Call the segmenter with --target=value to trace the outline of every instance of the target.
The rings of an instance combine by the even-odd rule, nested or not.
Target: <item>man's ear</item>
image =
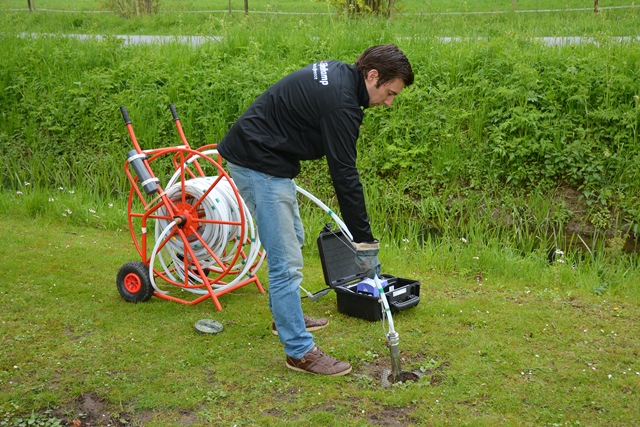
[[[366,80],[370,82],[371,83],[375,83],[379,77],[379,74],[377,70],[373,69],[367,72]]]

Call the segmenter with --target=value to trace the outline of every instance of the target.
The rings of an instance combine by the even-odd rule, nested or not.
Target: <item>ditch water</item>
[[[604,235],[596,235],[587,230],[571,230],[567,231],[562,235],[555,235],[551,232],[547,237],[550,262],[554,256],[553,253],[556,249],[560,249],[570,251],[575,251],[586,254],[602,248],[604,244],[607,249],[613,252],[617,252],[640,255],[640,235],[625,229],[620,233],[623,237],[615,239],[611,233]],[[424,244],[429,240],[439,240],[443,235],[442,231],[434,227],[423,228],[418,237],[420,243]],[[555,245],[551,242],[555,241]]]
[[[633,253],[640,254],[640,238],[635,237],[634,233],[630,233],[625,237],[614,239],[610,236],[595,236],[591,234],[572,233],[568,232],[564,237],[562,243],[564,243],[564,247],[579,249],[585,252],[589,252],[596,247],[599,240],[606,239],[607,243],[606,246],[611,250],[615,246],[621,252],[631,254]]]

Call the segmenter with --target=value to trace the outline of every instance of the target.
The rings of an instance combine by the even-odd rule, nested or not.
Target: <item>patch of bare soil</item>
[[[383,371],[391,367],[391,361],[389,356],[382,356],[375,359],[369,363],[364,364],[357,369],[356,373],[370,378],[375,381],[380,382],[382,378]]]
[[[378,412],[370,414],[367,418],[369,424],[375,426],[391,427],[392,426],[406,427],[414,424],[411,417],[412,408],[408,407],[384,407]]]
[[[136,425],[141,425],[133,415],[118,411],[114,411],[107,407],[106,401],[95,393],[85,393],[79,397],[69,405],[56,411],[56,415],[61,421],[61,425],[69,427],[86,427],[101,426],[116,427]]]
[[[386,379],[389,384],[396,382],[400,382],[404,383],[409,382],[414,382],[419,380],[421,376],[418,373],[409,371],[401,371],[398,379],[394,378],[394,376],[392,372],[387,375]]]
[[[442,362],[431,368],[427,368],[432,364],[432,358],[422,354],[408,355],[401,356],[401,374],[403,383],[417,381],[424,377],[428,377],[428,382],[433,386],[437,386],[445,379],[446,375],[445,371],[449,364],[446,362]],[[385,381],[389,383],[394,383],[393,379],[390,374],[391,364],[391,357],[389,355],[379,357],[368,363],[361,365],[356,373],[371,378],[377,383],[382,385]],[[387,379],[382,377],[387,375]]]

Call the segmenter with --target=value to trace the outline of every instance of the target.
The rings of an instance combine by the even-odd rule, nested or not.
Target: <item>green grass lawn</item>
[[[496,258],[494,263],[515,263],[512,270],[487,267],[480,282],[475,271],[459,265],[448,268],[442,261],[452,255],[436,251],[405,251],[401,248],[386,247],[381,254],[385,272],[421,281],[420,305],[395,316],[404,370],[421,370],[426,374],[417,382],[381,387],[381,369],[391,367],[382,325],[338,314],[333,291],[317,302],[302,301],[308,315],[329,317],[331,325],[315,334],[316,342],[326,351],[353,364],[354,372],[346,377],[327,378],[295,373],[285,368],[282,347],[269,330],[271,320],[266,297],[251,285],[219,298],[224,309],[218,312],[210,300],[192,307],[153,298],[148,303],[128,304],[117,293],[115,276],[122,263],[137,259],[127,231],[108,231],[56,221],[3,215],[0,222],[3,243],[0,247],[0,307],[0,425],[20,425],[14,420],[31,418],[44,425],[56,418],[69,422],[76,418],[92,425],[385,426],[500,426],[630,426],[638,423],[640,375],[638,321],[640,309],[637,287],[623,286],[599,296],[577,283],[581,270],[562,263],[545,267],[538,264],[537,274],[531,274],[530,260],[497,253],[477,255]],[[305,286],[313,292],[325,287],[316,248],[305,247]],[[192,325],[202,317],[222,321],[225,331],[213,337],[196,333]]]
[[[551,0],[514,0],[482,0],[468,1],[462,0],[396,0],[396,4],[406,13],[450,12],[510,11],[515,5],[515,10],[535,10],[585,8],[593,8],[593,1],[577,0],[564,0],[560,2]],[[313,12],[327,12],[327,3],[321,0],[248,0],[249,9],[260,11]],[[161,8],[166,11],[177,10],[189,10],[193,11],[214,10],[228,10],[230,2],[233,10],[244,10],[244,0],[161,0]],[[102,2],[98,0],[76,0],[72,2],[68,0],[31,0],[36,9],[73,10],[85,11],[92,10],[100,10]],[[599,8],[636,5],[630,0],[603,0],[599,2]],[[1,8],[27,8],[27,0],[3,0]]]
[[[389,33],[399,38],[460,37],[493,37],[509,35],[544,36],[638,36],[640,6],[626,0],[600,1],[601,12],[595,15],[591,10],[593,3],[582,0],[565,0],[560,4],[550,0],[517,1],[515,10],[527,13],[511,13],[511,1],[479,1],[475,2],[404,0],[401,8],[392,21],[382,18],[368,18],[363,21],[353,20],[336,13],[336,9],[324,3],[307,0],[283,1],[249,0],[249,18],[242,13],[244,6],[243,1],[233,0],[232,7],[236,12],[229,17],[227,0],[162,1],[159,14],[125,18],[113,13],[82,13],[100,11],[100,3],[96,0],[80,0],[76,2],[65,0],[36,0],[36,13],[26,12],[26,0],[5,0],[0,6],[6,31],[60,33],[193,35],[222,35],[230,28],[248,20],[253,28],[267,27],[276,33],[297,26],[325,29],[322,37],[326,37],[327,31],[336,32],[335,26],[346,25],[365,32],[367,28],[378,28],[381,33]],[[276,14],[262,12],[285,12]]]

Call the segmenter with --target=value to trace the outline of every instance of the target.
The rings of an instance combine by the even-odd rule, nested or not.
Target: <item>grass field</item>
[[[639,36],[640,7],[627,0],[600,1],[601,13],[593,14],[591,3],[583,0],[571,0],[560,3],[548,0],[517,1],[512,11],[510,1],[433,1],[403,0],[401,9],[392,22],[375,18],[351,23],[356,28],[362,25],[392,32],[398,37],[491,37],[508,35],[545,36]],[[220,35],[223,27],[249,18],[254,26],[285,27],[296,25],[327,27],[345,21],[334,9],[323,2],[307,0],[283,1],[250,0],[250,11],[261,12],[244,17],[242,1],[234,0],[233,10],[241,13],[227,14],[228,4],[226,0],[202,1],[163,1],[158,15],[134,17],[124,20],[112,13],[82,13],[103,11],[98,0],[82,0],[75,2],[63,0],[37,0],[35,13],[27,13],[25,1],[7,0],[0,4],[0,11],[7,11],[7,29],[26,32],[126,34],[199,35]],[[270,12],[284,12],[276,15]]]
[[[255,426],[633,426],[638,423],[640,370],[637,325],[640,309],[637,288],[620,288],[601,297],[576,283],[589,280],[585,270],[559,263],[542,268],[543,261],[502,252],[478,253],[471,247],[457,246],[457,263],[449,250],[436,249],[418,254],[388,247],[381,256],[386,271],[421,280],[421,304],[395,316],[404,370],[416,370],[425,374],[419,381],[382,388],[382,369],[391,367],[381,324],[348,317],[337,312],[334,292],[315,302],[302,301],[307,314],[330,318],[329,327],[315,334],[317,343],[328,352],[352,362],[355,372],[344,378],[322,378],[287,371],[280,343],[269,331],[270,319],[266,297],[251,285],[220,298],[224,309],[218,313],[210,300],[191,307],[154,298],[147,303],[131,304],[119,298],[114,279],[121,264],[136,258],[127,232],[73,226],[57,221],[2,216],[0,226],[3,237],[0,294],[2,313],[0,332],[0,425],[16,425],[30,417],[41,425],[54,425],[55,418],[70,426],[75,418],[85,425],[182,426],[186,425]],[[324,287],[317,251],[311,246],[305,248],[305,287],[314,292]],[[214,336],[198,335],[192,326],[200,318],[212,318],[224,323],[224,332]],[[483,267],[482,279],[463,260],[476,256]],[[496,265],[515,263],[511,274],[505,275]]]
[[[457,0],[396,0],[396,4],[406,13],[457,12],[474,12],[528,10],[572,9],[581,8],[593,8],[593,1],[577,0],[564,0],[559,2],[550,0],[479,0],[472,1]],[[327,2],[320,0],[248,0],[250,10],[263,11],[309,12],[327,12]],[[244,0],[184,0],[161,0],[160,4],[164,11],[174,11],[183,10],[187,11],[228,10],[230,2],[233,10],[244,10]],[[77,0],[73,2],[66,0],[33,0],[36,9],[93,11],[102,9],[100,0]],[[632,6],[636,4],[628,0],[603,0],[598,3],[600,8],[627,6]],[[27,8],[27,0],[4,0],[2,8]]]

